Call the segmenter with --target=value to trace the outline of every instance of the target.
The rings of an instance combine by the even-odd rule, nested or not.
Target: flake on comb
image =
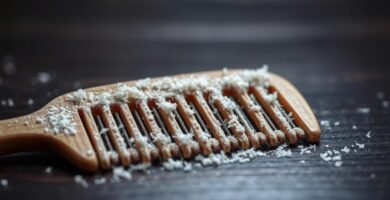
[[[83,91],[85,90],[80,89],[78,90],[77,91],[70,94],[66,95],[67,100],[70,101],[71,101],[77,104],[81,104],[82,103],[86,100],[87,100],[87,92]]]
[[[240,124],[236,115],[230,115],[230,119],[227,124],[228,126],[226,127],[230,128],[234,128],[236,132],[237,131],[239,133],[243,133],[245,132],[245,128]]]
[[[113,94],[114,98],[123,102],[127,102],[129,98],[138,99],[146,99],[146,95],[142,91],[135,87],[130,87],[125,84],[121,83],[118,83],[117,87],[117,91]]]
[[[236,109],[236,105],[232,100],[225,96],[224,95],[221,99],[220,97],[221,103],[222,105],[225,110],[229,112],[234,111],[232,110]]]
[[[174,111],[175,110],[176,110],[177,105],[173,103],[166,101],[163,99],[159,99],[157,103],[155,104],[160,108],[168,115]]]
[[[140,89],[147,88],[149,87],[151,83],[151,79],[150,78],[146,78],[141,80],[140,80],[135,83],[135,86],[138,88],[142,88]]]
[[[167,136],[160,132],[158,133],[152,133],[150,134],[153,140],[152,142],[156,142],[157,141],[163,144],[168,144],[170,140]]]
[[[238,89],[242,91],[246,89],[249,85],[247,81],[244,81],[241,77],[234,74],[230,75],[223,76],[222,81],[222,85],[224,86],[233,87]]]
[[[278,97],[277,92],[273,92],[275,93],[268,94],[266,97],[266,100],[272,105],[274,105],[277,101],[277,95]]]
[[[234,87],[238,89],[245,90],[249,85],[258,86],[262,86],[267,87],[269,86],[268,67],[267,65],[262,66],[264,67],[254,70],[244,70],[240,72],[237,74],[230,74],[228,73],[228,69],[224,68],[222,72],[222,85],[225,86],[230,86]]]
[[[179,134],[175,136],[182,144],[186,145],[190,144],[193,140],[192,139],[193,135],[190,133],[185,134],[181,133],[177,133]]]
[[[111,100],[111,96],[110,93],[106,92],[105,92],[101,93],[102,94],[96,96],[95,99],[96,103],[101,105],[105,105],[110,104]]]
[[[255,70],[244,70],[239,73],[239,74],[243,80],[248,82],[250,85],[259,86],[263,86],[267,87],[269,86],[268,67],[267,65],[263,65],[263,67]]]
[[[48,115],[48,121],[50,125],[52,130],[55,134],[62,133],[68,134],[71,135],[76,133],[76,125],[73,119],[71,111],[65,108],[58,108],[53,106],[49,108]]]

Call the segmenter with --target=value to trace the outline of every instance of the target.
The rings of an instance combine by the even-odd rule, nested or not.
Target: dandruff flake
[[[73,122],[73,117],[70,111],[69,111],[65,108],[63,108],[51,107],[48,112],[48,121],[52,130],[55,134],[62,133],[68,134],[71,135],[76,133],[76,125],[74,121]]]

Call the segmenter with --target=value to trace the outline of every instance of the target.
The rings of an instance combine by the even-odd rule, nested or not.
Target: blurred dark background
[[[330,130],[323,130],[322,143],[340,148],[363,138],[367,131],[372,130],[375,136],[372,140],[366,141],[370,151],[346,157],[342,169],[333,169],[322,162],[318,155],[323,149],[309,157],[313,162],[303,166],[296,160],[265,158],[248,165],[236,165],[214,169],[206,169],[196,174],[173,173],[154,175],[158,178],[138,184],[128,183],[84,190],[72,184],[72,176],[78,172],[53,155],[39,155],[32,157],[0,158],[0,176],[10,179],[10,187],[0,190],[0,197],[19,197],[31,193],[43,198],[58,196],[79,198],[120,197],[181,199],[251,197],[262,193],[264,197],[300,199],[322,197],[326,199],[386,198],[390,177],[390,162],[389,145],[390,119],[385,102],[390,91],[390,10],[386,1],[270,0],[261,1],[247,0],[205,0],[125,1],[88,0],[84,1],[1,1],[0,9],[0,115],[2,119],[29,113],[40,108],[56,96],[75,89],[128,80],[181,73],[227,68],[256,68],[268,63],[271,71],[283,75],[298,87],[313,108],[319,120],[339,121],[341,125]],[[60,172],[53,179],[41,174],[46,165],[58,167]],[[358,107],[368,107],[372,112],[367,116],[354,112]],[[358,130],[352,130],[351,125],[358,125]],[[376,98],[378,93],[384,94],[381,99]],[[369,178],[372,173],[376,174],[376,179]]]

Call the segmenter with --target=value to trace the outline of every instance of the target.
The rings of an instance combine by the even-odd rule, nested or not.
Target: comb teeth
[[[188,159],[199,154],[205,155],[222,150],[226,153],[239,149],[258,148],[264,146],[274,147],[286,140],[293,145],[304,136],[303,130],[297,127],[293,119],[283,108],[277,99],[273,99],[268,90],[263,87],[250,87],[246,92],[233,87],[226,87],[220,94],[215,96],[209,92],[195,92],[185,95],[174,95],[166,99],[132,100],[128,103],[115,103],[111,105],[100,105],[93,107],[83,107],[78,110],[85,129],[89,136],[98,158],[102,169],[107,169],[114,165],[120,164],[126,166],[136,163],[142,163],[149,164],[154,161],[180,157]],[[158,101],[165,101],[176,108],[168,111]],[[225,107],[228,102],[231,108]]]

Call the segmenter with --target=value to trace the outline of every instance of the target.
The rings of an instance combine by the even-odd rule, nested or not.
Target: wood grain
[[[73,183],[73,176],[80,172],[55,155],[39,153],[30,155],[0,157],[0,178],[9,179],[9,186],[0,190],[0,199],[171,199],[371,199],[387,199],[390,186],[390,109],[383,107],[382,102],[390,99],[389,21],[390,15],[385,1],[282,1],[182,1],[174,0],[154,2],[150,0],[129,2],[121,1],[99,1],[65,2],[44,1],[38,4],[34,1],[4,3],[0,8],[0,59],[4,62],[13,58],[16,68],[15,74],[7,74],[0,68],[0,102],[12,98],[16,106],[11,107],[0,105],[0,115],[2,119],[26,114],[39,109],[54,97],[80,87],[86,87],[139,78],[233,67],[255,68],[268,63],[272,71],[285,77],[297,87],[314,110],[318,119],[331,121],[331,129],[323,127],[320,144],[316,151],[311,154],[300,155],[298,149],[294,149],[292,158],[276,158],[272,156],[256,159],[248,164],[237,164],[197,169],[193,173],[175,172],[164,172],[157,169],[152,174],[134,173],[134,181],[96,186],[92,185],[86,189]],[[319,154],[329,149],[339,149],[356,142],[365,143],[365,149],[343,155],[343,167],[337,168],[321,160]],[[40,83],[37,78],[38,72],[48,72],[53,79],[46,84]],[[47,166],[54,166],[52,176],[43,172]],[[111,175],[86,175],[91,183],[97,177]],[[358,108],[371,108],[368,114],[358,112]],[[378,99],[376,94],[381,91],[385,94],[384,99]],[[28,98],[34,99],[34,105],[27,105]],[[368,131],[373,135],[370,139],[365,136]],[[334,126],[334,122],[339,122],[340,126]],[[305,165],[299,162],[305,159]]]

